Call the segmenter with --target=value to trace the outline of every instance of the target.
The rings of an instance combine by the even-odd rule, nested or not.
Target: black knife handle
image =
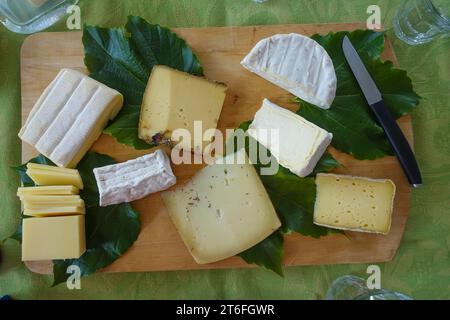
[[[414,187],[419,187],[422,183],[422,177],[416,160],[413,152],[406,138],[395,120],[390,113],[385,103],[381,100],[371,106],[374,113],[379,123],[383,128],[386,136],[390,143],[407,177],[409,182]]]

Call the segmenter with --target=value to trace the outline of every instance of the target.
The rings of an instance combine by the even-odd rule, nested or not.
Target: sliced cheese
[[[172,191],[170,190],[162,193],[162,198],[171,218],[190,253],[198,264],[215,262],[235,255],[259,243],[280,227],[281,223],[267,194],[265,189],[252,164],[249,163],[244,150],[239,150],[237,158],[246,159],[244,164],[229,164],[236,155],[232,154],[201,170],[187,184]]]
[[[21,197],[23,204],[24,209],[44,209],[53,207],[70,206],[77,206],[84,207],[84,201],[77,195],[61,196],[63,195],[53,195],[49,196],[45,195],[25,195]]]
[[[36,184],[41,186],[68,185],[72,185],[80,189],[83,189],[83,182],[79,173],[78,170],[72,169],[61,168],[53,166],[43,165],[39,165],[28,163],[26,173]]]
[[[394,197],[396,188],[394,183],[388,179],[374,179],[341,175],[333,174],[318,174],[316,178],[317,192],[314,213],[314,224],[325,226],[332,228],[347,230],[388,234],[390,228]]]
[[[286,109],[282,108],[266,99],[264,99],[262,106],[257,113],[247,132],[252,137],[265,147],[270,150],[273,156],[277,159],[278,163],[300,177],[304,177],[312,173],[317,163],[329,145],[332,139],[332,134],[328,132],[298,115]]]
[[[94,142],[100,135],[107,122],[115,117],[123,105],[123,98],[120,93],[91,78],[77,71],[63,68],[35,104],[25,124],[19,133],[19,137],[25,142],[33,146],[42,154],[46,156],[59,166],[64,167],[75,167]]]
[[[337,79],[332,60],[324,48],[315,41],[308,37],[298,34],[293,33],[289,34],[279,34],[260,40],[247,56],[243,59],[241,63],[244,67],[298,97],[319,107],[329,109],[335,97],[337,84]]]
[[[86,250],[85,239],[85,220],[84,215],[76,215],[74,216],[48,217],[46,218],[27,218],[23,219],[22,239],[22,261],[56,260],[67,259],[75,259],[80,257]]]
[[[164,190],[172,186],[176,183],[176,178],[173,174],[168,156],[162,150],[158,150],[153,153],[122,163],[96,168],[94,169],[94,173],[97,183],[100,195],[100,206],[106,206],[126,202],[130,202],[144,197],[150,194]]]
[[[30,209],[24,209],[23,214],[26,216],[44,217],[59,216],[76,215],[81,214],[85,214],[85,210],[84,206],[71,206],[51,207],[43,206],[42,208]]]
[[[211,129],[216,129],[218,121],[225,98],[227,87],[218,83],[164,66],[158,65],[153,68],[143,99],[139,125],[139,138],[151,143],[155,135],[161,134],[170,139],[174,130],[179,129],[186,129],[190,134],[190,139],[183,140],[178,143],[178,147],[201,153],[204,146],[213,139],[214,134]],[[201,121],[202,126],[201,131],[197,133],[199,139],[194,138],[194,121]]]
[[[25,195],[74,195],[79,194],[79,190],[77,187],[70,185],[59,185],[61,186],[55,185],[57,186],[49,186],[27,187],[19,187],[17,193],[17,194],[20,198]]]

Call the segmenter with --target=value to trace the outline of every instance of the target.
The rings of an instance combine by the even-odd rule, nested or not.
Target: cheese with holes
[[[214,134],[211,129],[216,129],[225,97],[227,88],[225,85],[210,81],[206,79],[160,65],[156,65],[152,70],[143,99],[140,116],[139,129],[139,137],[150,143],[160,135],[168,139],[179,140],[171,135],[177,129],[186,129],[190,134],[190,139],[182,140],[178,143],[178,147],[201,153],[204,146],[213,139]],[[194,136],[194,121],[201,121],[201,128],[197,130],[198,140]]]
[[[23,219],[22,240],[22,261],[54,260],[67,259],[75,259],[80,257],[86,250],[85,239],[85,215],[76,215],[74,216],[48,217],[46,218],[27,218]]]
[[[100,195],[100,206],[106,206],[126,202],[130,202],[144,197],[150,194],[164,190],[172,186],[176,183],[176,178],[172,171],[169,158],[164,151],[160,149],[152,153],[123,163],[114,164],[93,169]]]
[[[241,62],[242,66],[298,97],[321,108],[329,109],[335,97],[337,84],[337,79],[332,60],[324,48],[315,41],[308,37],[298,34],[293,33],[289,34],[279,34],[260,40],[247,56]]]
[[[75,167],[92,145],[98,138],[106,124],[116,116],[123,104],[123,97],[119,92],[110,88],[78,71],[67,69],[62,69],[57,76],[45,90],[32,109],[24,125],[18,134],[21,139],[32,146],[60,167]]]
[[[57,185],[55,186],[48,186],[26,187],[19,187],[17,193],[18,197],[20,198],[25,195],[75,195],[79,193],[79,189],[77,187],[70,185]]]
[[[300,177],[304,177],[312,173],[316,165],[329,145],[332,139],[332,134],[328,132],[298,115],[286,109],[282,108],[266,99],[264,99],[262,106],[257,112],[253,121],[247,131],[249,135],[255,139],[265,147],[270,150],[272,155],[277,159],[278,163]]]
[[[78,170],[74,169],[61,168],[55,166],[38,164],[32,163],[28,163],[26,173],[37,185],[43,186],[66,185],[72,185],[80,189],[83,189],[83,182]]]
[[[262,241],[280,227],[281,223],[258,175],[242,149],[238,153],[236,158],[245,160],[239,164],[233,160],[234,154],[229,155],[222,159],[217,160],[215,164],[208,166],[197,173],[190,182],[174,190],[170,190],[162,193],[162,199],[174,224],[188,249],[197,263],[201,264],[215,262],[238,254]]]
[[[66,204],[61,204],[61,206],[44,206],[40,207],[38,206],[33,209],[24,209],[23,213],[25,216],[44,217],[59,216],[74,215],[85,214],[85,210],[84,206],[63,206]]]
[[[339,229],[375,233],[388,234],[390,227],[396,186],[390,179],[374,179],[333,174],[318,174],[316,178],[317,192],[314,213],[314,223],[318,225]]]

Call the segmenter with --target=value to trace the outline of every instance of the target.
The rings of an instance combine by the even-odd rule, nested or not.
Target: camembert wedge
[[[333,174],[327,174],[319,173],[316,178],[317,192],[314,213],[314,223],[319,225],[337,229],[375,233],[388,234],[390,228],[395,192],[395,185],[390,179],[374,179]]]
[[[162,198],[171,218],[188,249],[197,263],[202,264],[215,262],[235,255],[259,243],[279,228],[281,224],[267,193],[253,166],[248,160],[243,149],[237,153],[237,159],[244,159],[245,163],[239,164],[233,161],[235,154],[228,155],[224,158],[218,159],[216,163],[201,170],[187,184],[172,191],[170,190],[162,193]]]

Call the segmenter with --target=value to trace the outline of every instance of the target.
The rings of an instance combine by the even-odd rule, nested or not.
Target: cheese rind
[[[22,234],[22,261],[58,260],[65,259],[75,259],[80,257],[86,250],[85,239],[85,220],[84,215],[76,215],[74,216],[48,217],[46,218],[29,218],[23,219]]]
[[[314,213],[314,223],[319,225],[337,229],[386,234],[389,233],[396,187],[394,183],[388,179],[374,179],[333,174],[327,174],[319,173],[316,178],[317,192]]]
[[[17,193],[18,197],[20,198],[25,195],[74,195],[79,194],[79,190],[77,187],[70,185],[62,185],[60,186],[49,186],[27,187],[19,187]]]
[[[170,140],[175,129],[186,129],[190,134],[191,140],[181,140],[177,145],[181,148],[201,152],[206,144],[213,139],[214,134],[208,129],[216,129],[224,101],[227,89],[225,85],[213,82],[201,77],[196,76],[161,65],[153,67],[143,99],[140,116],[139,129],[139,138],[151,143],[155,135],[160,134]],[[202,121],[202,134],[205,141],[196,141],[194,134],[194,121]]]
[[[197,263],[201,264],[215,262],[235,255],[259,243],[280,227],[281,223],[263,185],[252,164],[249,163],[244,150],[239,150],[238,158],[244,155],[246,160],[246,164],[227,164],[234,154],[227,156],[221,164],[220,158],[215,164],[208,166],[197,173],[190,182],[174,190],[170,190],[162,193],[162,198],[172,220],[189,251]]]
[[[250,71],[255,73],[278,86],[290,92],[296,96],[321,108],[329,109],[335,97],[337,84],[337,79],[332,60],[324,48],[315,41],[308,37],[303,36],[299,34],[292,33],[290,34],[279,34],[260,40],[247,56],[242,60],[241,64]]]
[[[19,133],[19,137],[25,142],[31,145],[59,166],[64,167],[75,167],[94,142],[100,135],[107,122],[115,117],[123,105],[123,97],[119,92],[110,88],[78,71],[63,68],[35,104],[28,118]]]
[[[77,169],[70,169],[57,167],[53,166],[28,163],[26,173],[37,185],[44,186],[68,185],[72,185],[80,189],[83,189],[83,182],[79,173]]]
[[[252,137],[265,147],[270,150],[272,155],[277,159],[278,163],[300,177],[304,177],[312,173],[317,163],[331,142],[333,135],[321,128],[298,115],[271,102],[264,98],[262,106],[257,112],[254,119],[247,132]],[[274,140],[271,130],[278,132],[278,137]]]
[[[100,195],[100,206],[106,206],[126,202],[130,202],[144,197],[150,194],[164,190],[172,186],[176,183],[176,178],[172,171],[169,158],[163,151],[159,149],[152,153],[126,162],[93,169]]]
[[[84,206],[68,206],[54,207],[42,206],[42,208],[28,209],[24,209],[23,214],[24,215],[26,216],[43,217],[60,216],[73,215],[85,214],[85,210]]]

